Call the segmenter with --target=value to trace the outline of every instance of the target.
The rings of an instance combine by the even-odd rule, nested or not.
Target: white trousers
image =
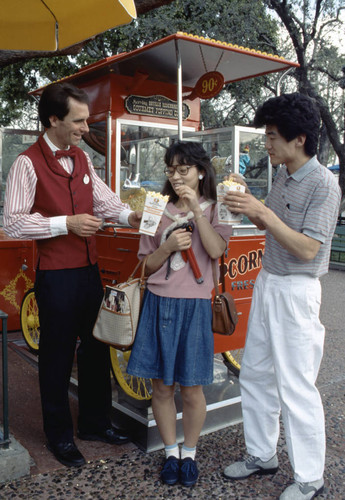
[[[276,276],[262,269],[256,281],[249,319],[246,343],[240,373],[240,379],[245,439],[248,453],[265,461],[270,459],[275,454],[279,435],[279,416],[282,415],[289,458],[294,472],[294,479],[303,482],[318,480],[323,476],[325,457],[325,428],[323,408],[320,395],[315,385],[323,353],[324,335],[325,330],[319,319],[321,296],[321,286],[318,279],[302,275]]]

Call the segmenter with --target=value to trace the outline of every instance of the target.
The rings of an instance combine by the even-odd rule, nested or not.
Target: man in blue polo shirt
[[[266,148],[273,165],[282,164],[264,204],[251,195],[247,186],[245,193],[229,192],[224,202],[232,212],[245,214],[259,229],[266,230],[266,244],[260,273],[256,281],[248,324],[247,338],[241,367],[240,380],[245,441],[249,457],[226,467],[224,474],[229,480],[244,479],[253,474],[274,474],[278,468],[276,449],[279,433],[279,418],[282,414],[289,457],[294,473],[294,481],[280,496],[281,500],[310,500],[322,492],[324,486],[325,440],[324,412],[320,395],[315,385],[322,357],[325,330],[319,319],[321,292],[319,277],[327,272],[332,238],[338,214],[341,192],[334,175],[318,162],[316,155],[320,120],[318,111],[312,100],[299,92],[269,99],[257,110],[254,121],[256,127],[266,126]],[[243,183],[239,176],[235,179]]]

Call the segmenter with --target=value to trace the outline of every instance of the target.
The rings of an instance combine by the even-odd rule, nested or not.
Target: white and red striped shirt
[[[37,177],[31,160],[26,155],[19,155],[11,167],[7,180],[4,204],[3,224],[5,233],[14,238],[27,239],[42,239],[67,234],[66,216],[60,216],[48,218],[38,213],[30,213],[35,200]],[[123,203],[117,195],[98,177],[92,164],[89,155],[85,153],[88,163],[93,190],[93,210],[96,217],[113,219],[117,222],[128,224],[128,217],[131,211],[128,205]],[[69,157],[61,157],[58,161],[67,172],[71,174],[73,170],[73,160]],[[54,153],[58,149],[49,139],[46,133],[43,137]]]

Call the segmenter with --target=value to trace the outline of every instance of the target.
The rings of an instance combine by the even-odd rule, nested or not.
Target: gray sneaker
[[[323,478],[317,481],[301,483],[303,482],[295,482],[284,490],[284,492],[280,495],[279,500],[310,500],[314,498],[323,492],[324,486],[324,482]]]
[[[224,475],[226,478],[235,480],[244,479],[254,474],[260,475],[273,474],[277,472],[278,468],[278,459],[276,453],[270,460],[265,462],[261,461],[258,457],[250,456],[245,460],[236,462],[228,466],[224,471]]]

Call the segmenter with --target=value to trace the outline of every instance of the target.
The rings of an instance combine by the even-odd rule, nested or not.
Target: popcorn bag
[[[243,215],[239,214],[232,213],[223,202],[225,194],[229,191],[236,191],[245,192],[245,186],[242,185],[232,180],[228,180],[221,183],[217,185],[217,191],[218,213],[218,217],[219,223],[226,224],[237,224],[242,221]]]
[[[140,226],[139,233],[146,234],[150,236],[154,236],[159,224],[166,205],[168,201],[169,197],[156,192],[147,192]]]

